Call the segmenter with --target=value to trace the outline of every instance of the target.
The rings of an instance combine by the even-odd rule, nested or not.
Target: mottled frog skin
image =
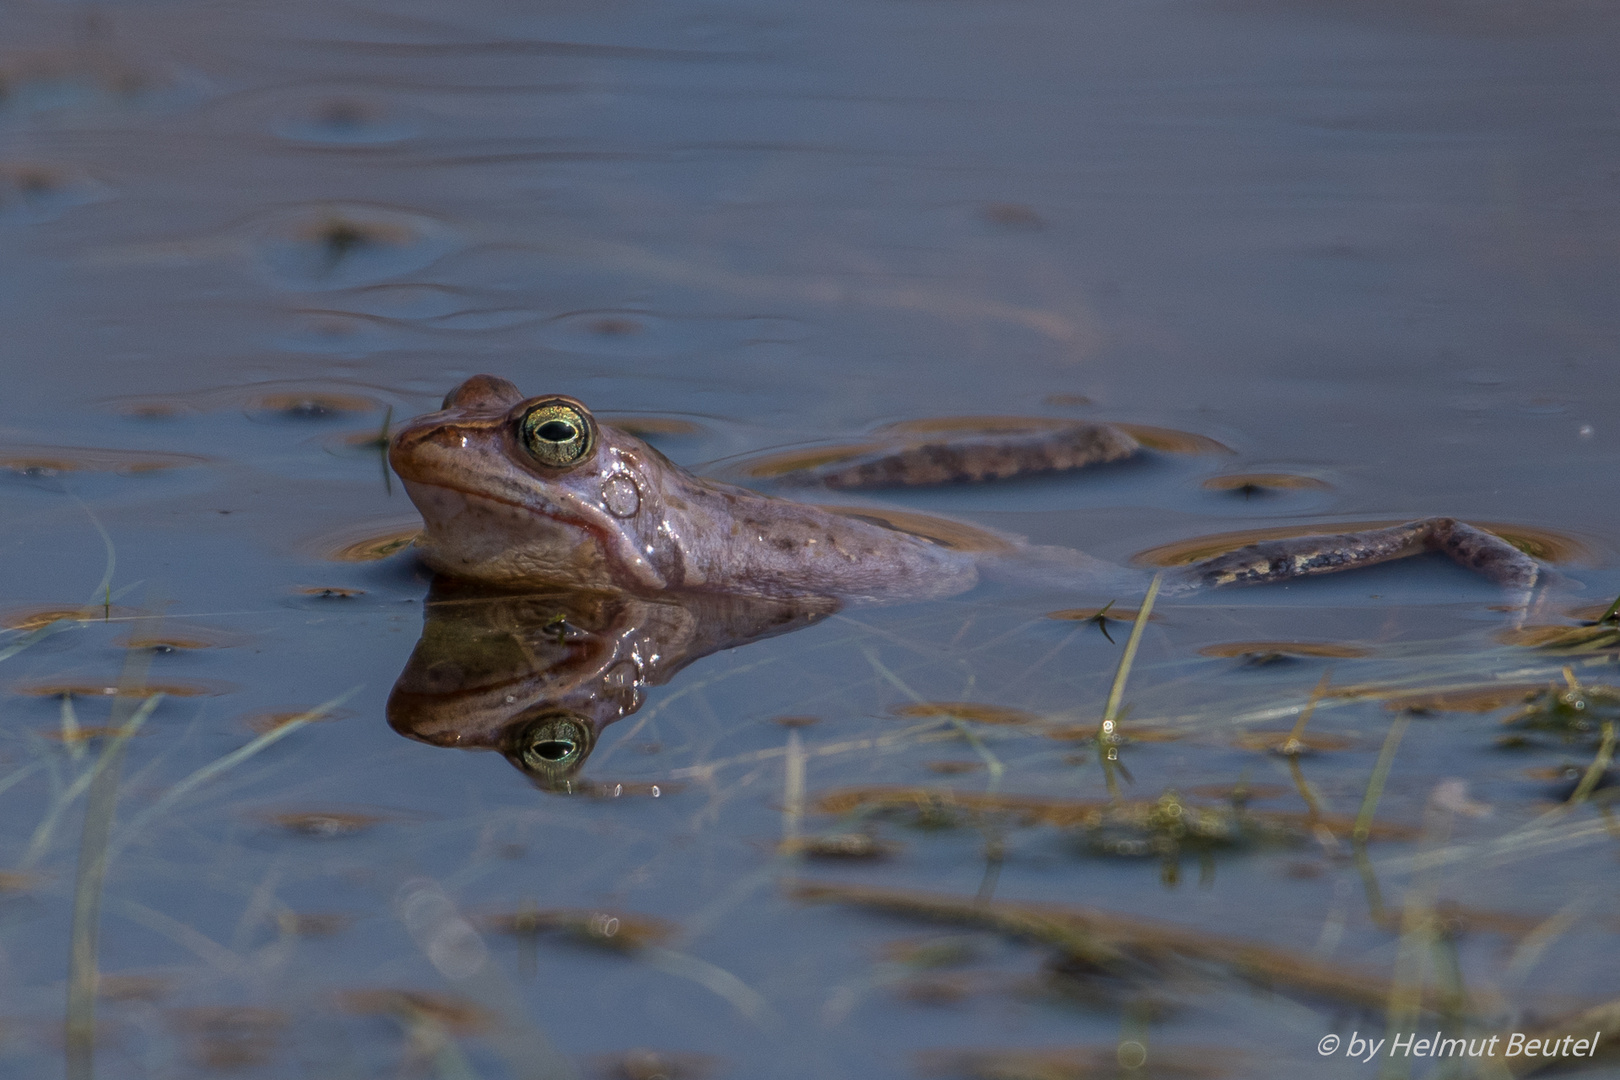
[[[559,395],[527,398],[505,379],[480,374],[449,393],[441,410],[410,421],[392,440],[389,459],[426,522],[416,548],[429,567],[453,578],[502,587],[554,586],[647,594],[668,591],[711,591],[770,598],[830,597],[853,603],[943,598],[976,585],[981,565],[1023,559],[1065,586],[1114,590],[1144,577],[1066,549],[1032,548],[977,554],[834,509],[804,504],[697,477],[632,435],[598,423],[582,403]],[[1370,565],[1438,550],[1503,586],[1527,589],[1541,578],[1541,565],[1493,534],[1449,518],[1428,518],[1382,529],[1259,543],[1175,570],[1167,590],[1274,582]],[[965,481],[1018,475],[1017,461],[1027,457],[1034,472],[1070,466],[1068,458],[1102,460],[1132,451],[1136,443],[1104,426],[1088,426],[1083,438],[1060,433],[1067,443],[932,445],[820,478],[836,486],[860,486],[908,475]]]

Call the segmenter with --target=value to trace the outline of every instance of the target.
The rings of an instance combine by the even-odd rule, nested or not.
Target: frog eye
[[[590,752],[592,744],[591,728],[575,717],[564,714],[554,714],[536,719],[519,731],[507,753],[525,773],[547,777],[571,774]]]
[[[559,467],[575,464],[589,454],[594,443],[592,422],[582,408],[562,401],[552,400],[539,403],[524,413],[518,425],[522,445],[542,464]]]

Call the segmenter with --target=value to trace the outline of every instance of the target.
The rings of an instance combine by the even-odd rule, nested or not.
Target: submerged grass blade
[[[1162,583],[1162,573],[1154,575],[1134,622],[1112,684],[1102,720],[1102,734],[1112,736],[1129,673],[1133,665],[1142,635],[1146,627]]]
[[[193,790],[233,768],[301,728],[320,719],[345,703],[360,690],[361,686],[357,685],[344,693],[273,728],[236,750],[198,769],[179,782],[137,817],[121,833],[114,847],[115,852],[136,837],[155,819],[170,809]]]
[[[781,1019],[762,996],[730,971],[688,954],[658,946],[648,946],[641,950],[640,956],[651,965],[670,974],[696,982],[730,1004],[742,1015],[760,1028],[773,1030],[782,1028]]]
[[[1606,720],[1602,726],[1602,740],[1594,759],[1574,791],[1570,796],[1568,802],[1572,806],[1585,802],[1604,775],[1612,760],[1616,739],[1616,728],[1613,720]]]
[[[1138,650],[1141,638],[1151,616],[1151,612],[1162,583],[1162,573],[1156,573],[1138,610],[1113,680],[1096,736],[1100,762],[1102,766],[1106,785],[1111,798],[1119,799],[1120,793],[1115,772],[1124,768],[1118,761],[1118,720],[1125,687]],[[1125,779],[1131,780],[1128,771]]]
[[[1357,815],[1352,837],[1356,844],[1364,844],[1371,831],[1373,820],[1395,755],[1410,719],[1409,714],[1403,712],[1392,722],[1368,783],[1361,806]]]
[[[789,730],[785,755],[784,773],[783,826],[782,851],[787,854],[797,850],[805,812],[806,758],[798,730]]]
[[[109,855],[108,846],[112,816],[116,804],[121,762],[129,739],[156,707],[162,695],[153,694],[133,713],[103,750],[95,767],[85,774],[92,778],[81,839],[72,915],[67,998],[64,1031],[68,1080],[90,1080],[93,1075],[94,1022],[100,907],[102,887]]]
[[[971,727],[958,717],[946,715],[945,719],[985,763],[988,775],[988,791],[998,790],[1005,770],[1004,764],[989,748]],[[926,700],[898,675],[881,662],[874,649],[866,648],[863,652],[876,673],[919,705]]]
[[[93,766],[81,773],[56,799],[36,828],[29,845],[18,865],[20,869],[27,869],[36,864],[46,851],[60,818],[77,798],[96,783],[110,766],[120,759],[124,744],[144,723],[162,699],[163,694],[154,694],[147,698],[107,745]]]

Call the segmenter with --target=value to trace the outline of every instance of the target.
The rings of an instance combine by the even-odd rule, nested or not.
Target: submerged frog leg
[[[1426,521],[1429,528],[1426,545],[1430,550],[1441,551],[1458,563],[1481,574],[1491,581],[1504,587],[1525,589],[1533,587],[1542,578],[1542,566],[1533,558],[1496,535],[1451,518],[1433,518]]]
[[[1121,429],[1106,424],[1075,424],[1054,430],[1012,435],[998,434],[939,440],[897,448],[860,461],[839,463],[782,479],[821,484],[830,488],[845,489],[920,486],[953,483],[972,483],[1066,470],[1125,459],[1139,452],[1142,444]]]
[[[1492,534],[1451,518],[1430,518],[1379,529],[1343,534],[1300,537],[1254,544],[1191,565],[1180,572],[1180,587],[1261,584],[1379,564],[1430,551],[1439,551],[1501,586],[1526,589],[1537,583],[1543,569],[1534,559]]]

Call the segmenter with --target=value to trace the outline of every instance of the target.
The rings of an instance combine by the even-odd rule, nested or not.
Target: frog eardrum
[[[542,464],[554,467],[571,466],[588,456],[595,443],[594,423],[586,409],[566,399],[547,399],[539,402],[525,412],[518,423],[519,440],[526,450]]]

